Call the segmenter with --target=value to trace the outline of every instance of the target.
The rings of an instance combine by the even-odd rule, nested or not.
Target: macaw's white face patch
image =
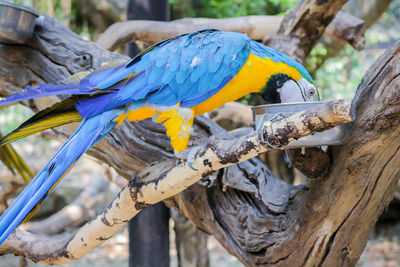
[[[318,93],[316,87],[305,79],[302,78],[297,82],[291,79],[285,82],[282,87],[277,90],[280,94],[281,103],[296,102],[319,101]]]
[[[279,91],[281,103],[296,102],[303,102],[304,100],[300,89],[298,84],[294,81],[294,80],[290,79],[289,80],[285,82],[281,88],[277,89],[278,93]]]

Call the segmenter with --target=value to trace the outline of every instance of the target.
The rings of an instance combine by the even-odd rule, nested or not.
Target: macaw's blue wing
[[[121,112],[120,108],[106,112],[100,115],[84,119],[78,128],[44,168],[39,172],[8,209],[4,212],[0,218],[0,245],[8,236],[25,218],[29,218],[31,214],[35,211],[38,206],[52,191],[61,179],[79,159],[84,152],[107,134],[115,124],[114,120]]]
[[[215,94],[229,82],[238,72],[246,61],[250,53],[250,39],[245,35],[237,33],[231,33],[212,30],[205,30],[195,33],[178,36],[159,43],[146,50],[126,64],[110,71],[88,76],[86,81],[82,81],[85,85],[102,90],[112,87],[116,90],[117,94],[108,100],[108,104],[101,109],[94,107],[84,107],[85,103],[81,103],[81,106],[77,107],[82,117],[90,116],[119,105],[145,100],[149,104],[164,106],[172,106],[179,103],[183,107],[189,107],[194,106]]]
[[[172,106],[180,102],[182,107],[188,107],[193,106],[203,101],[217,92],[236,75],[247,59],[250,53],[249,45],[250,39],[243,34],[222,32],[213,30],[206,30],[191,34],[185,35],[160,45],[143,55],[136,63],[131,65],[132,68],[135,73],[143,73],[140,82],[134,79],[119,90],[118,95],[121,99],[130,98],[133,100],[138,100],[146,93],[147,103],[165,106]],[[146,86],[147,92],[143,92],[142,87],[143,82]],[[140,91],[140,95],[136,93]]]
[[[48,196],[59,181],[69,170],[86,150],[104,137],[116,124],[115,120],[128,104],[133,110],[147,104],[152,104],[162,106],[172,106],[179,103],[181,107],[192,107],[211,97],[226,85],[238,72],[243,66],[250,54],[250,39],[245,35],[237,33],[227,33],[214,30],[205,30],[199,32],[178,36],[159,43],[149,48],[127,63],[103,67],[84,77],[64,85],[40,85],[36,87],[29,87],[3,101],[0,105],[26,99],[57,94],[78,95],[70,98],[63,105],[51,108],[35,116],[5,140],[10,142],[16,138],[53,125],[62,125],[63,119],[69,122],[82,119],[81,124],[65,144],[31,182],[0,218],[0,245],[7,237],[25,218],[29,218],[40,202]]]

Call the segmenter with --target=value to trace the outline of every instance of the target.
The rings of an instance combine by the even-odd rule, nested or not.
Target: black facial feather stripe
[[[271,103],[281,103],[280,94],[277,90],[282,87],[284,83],[290,79],[288,75],[286,74],[280,73],[278,74],[272,75],[268,81],[267,80],[266,86],[262,89],[260,93],[262,97],[266,102]]]

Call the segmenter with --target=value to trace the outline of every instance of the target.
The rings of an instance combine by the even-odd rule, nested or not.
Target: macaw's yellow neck
[[[269,58],[263,59],[252,54],[250,54],[248,59],[235,77],[224,87],[213,96],[205,101],[193,107],[194,111],[194,115],[199,115],[213,110],[223,105],[224,103],[234,101],[250,93],[260,92],[261,89],[265,87],[267,82],[272,75],[279,73],[284,73],[295,80],[299,80],[301,78],[301,74],[294,68],[282,62],[277,63],[270,59]]]

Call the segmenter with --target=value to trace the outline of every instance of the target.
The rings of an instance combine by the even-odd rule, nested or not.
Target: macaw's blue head
[[[254,41],[251,41],[250,48],[253,55],[263,60],[263,64],[265,64],[265,71],[269,73],[266,77],[265,87],[261,88],[259,93],[267,103],[303,102],[320,100],[319,93],[311,76],[303,66],[283,53]]]

